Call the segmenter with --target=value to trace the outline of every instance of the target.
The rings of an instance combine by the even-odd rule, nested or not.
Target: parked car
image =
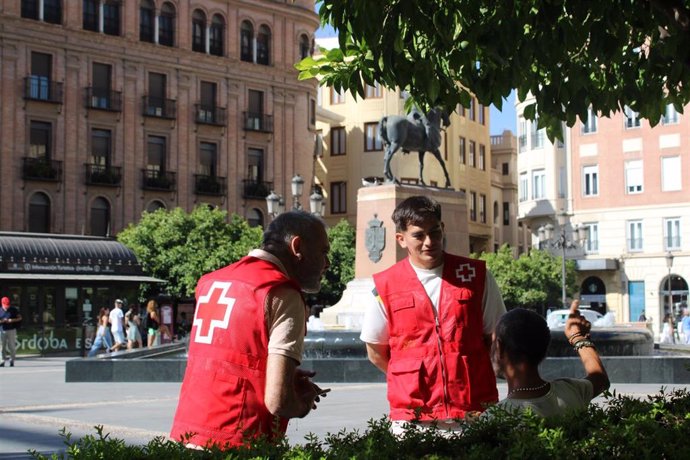
[[[564,327],[567,319],[570,313],[569,309],[560,309],[548,313],[546,318],[547,324],[550,329]],[[595,324],[596,321],[603,317],[603,315],[597,311],[585,309],[581,309],[580,312],[590,323]]]

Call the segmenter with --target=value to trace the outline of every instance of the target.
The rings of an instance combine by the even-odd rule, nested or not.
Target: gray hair
[[[282,213],[277,216],[269,225],[263,234],[262,249],[275,254],[283,253],[288,247],[293,237],[298,236],[302,238],[308,237],[313,233],[316,226],[319,225],[325,228],[325,224],[321,218],[304,211],[297,210]]]

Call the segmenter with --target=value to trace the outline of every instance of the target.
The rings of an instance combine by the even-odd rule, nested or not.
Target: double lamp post
[[[566,301],[566,250],[576,248],[579,246],[583,246],[588,239],[589,235],[589,229],[586,225],[579,224],[574,227],[569,239],[566,233],[566,225],[570,216],[567,212],[563,211],[557,215],[560,232],[556,235],[554,227],[551,223],[540,227],[538,230],[538,236],[541,248],[547,245],[562,251],[561,270],[561,277],[562,299],[563,308],[568,308]]]
[[[303,209],[300,201],[304,188],[304,180],[299,174],[295,174],[291,181],[292,203],[292,210],[299,210]],[[266,197],[267,209],[268,213],[273,218],[285,211],[285,202],[282,196],[277,194],[273,191]],[[324,209],[325,205],[324,198],[317,186],[314,186],[313,193],[309,196],[310,206],[310,212],[315,215],[320,216],[324,215]]]

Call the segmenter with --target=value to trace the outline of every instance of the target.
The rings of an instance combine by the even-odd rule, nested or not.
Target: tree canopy
[[[525,108],[524,114],[527,119],[538,118],[539,127],[545,127],[550,138],[561,137],[562,121],[572,127],[578,118],[586,120],[589,107],[605,116],[628,106],[654,125],[658,123],[667,104],[673,104],[680,113],[690,98],[690,16],[690,0],[618,0],[591,2],[560,0],[505,1],[463,0],[408,0],[354,1],[320,0],[319,11],[322,23],[338,30],[339,49],[325,51],[321,57],[305,59],[297,65],[302,79],[320,76],[321,84],[347,90],[356,95],[364,96],[363,83],[372,85],[377,82],[391,89],[398,87],[409,92],[414,103],[423,107],[440,106],[453,111],[459,104],[469,108],[471,91],[483,105],[493,104],[500,109],[504,98],[515,88],[520,101],[532,94],[537,102]]]
[[[333,305],[339,301],[348,282],[354,278],[355,264],[355,229],[347,220],[342,219],[338,224],[328,229],[328,235],[331,248],[329,255],[330,265],[324,276],[320,293],[317,295],[318,299],[326,305]]]
[[[190,214],[178,207],[172,210],[160,209],[152,213],[144,212],[139,222],[130,225],[118,234],[117,239],[134,252],[146,273],[167,281],[165,288],[168,293],[176,297],[193,296],[197,281],[204,274],[238,260],[254,248],[259,247],[262,237],[262,229],[258,227],[250,227],[245,219],[235,214],[231,215],[229,222],[225,211],[199,204]]]
[[[504,302],[509,309],[519,307],[534,309],[544,314],[547,308],[562,305],[561,294],[562,266],[560,257],[556,257],[546,251],[534,250],[514,258],[509,246],[504,245],[495,253],[483,253],[479,258],[486,261],[488,267],[500,287]],[[571,260],[566,260],[566,293],[571,296],[577,289],[575,277],[575,263]]]

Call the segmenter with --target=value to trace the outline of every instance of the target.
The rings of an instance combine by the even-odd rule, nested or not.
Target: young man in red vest
[[[414,421],[426,425],[434,423],[443,429],[454,429],[460,419],[470,412],[482,411],[488,405],[497,401],[496,379],[491,365],[489,350],[494,327],[505,308],[498,286],[482,261],[454,255],[444,252],[444,225],[441,219],[441,206],[434,200],[424,196],[413,196],[399,203],[392,216],[396,229],[396,240],[401,247],[407,250],[408,257],[384,271],[374,275],[375,290],[371,303],[366,309],[360,338],[366,343],[369,360],[387,375],[390,415],[395,433],[401,432],[405,424]]]
[[[254,437],[263,436],[270,438],[284,434],[290,418],[307,416],[325,392],[310,380],[314,373],[299,369],[306,330],[307,308],[301,292],[318,292],[323,274],[329,265],[328,257],[329,245],[324,223],[318,218],[302,211],[282,213],[273,220],[264,234],[262,249],[254,250],[240,261],[203,276],[198,282],[196,290],[196,309],[190,337],[187,366],[171,434],[172,439],[183,441],[188,447],[206,447],[214,444],[221,447],[238,446]]]

